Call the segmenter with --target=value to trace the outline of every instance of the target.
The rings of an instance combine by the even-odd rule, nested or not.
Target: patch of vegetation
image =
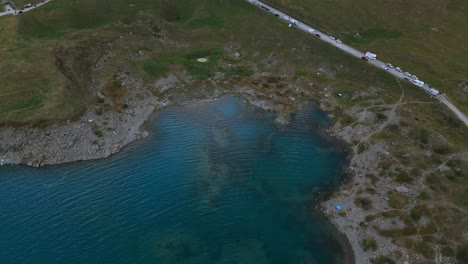
[[[362,208],[367,211],[368,210],[372,209],[372,201],[369,199],[365,197],[357,196],[354,201],[354,202],[358,207]]]
[[[429,142],[430,133],[427,129],[423,128],[421,130],[420,128],[419,134],[419,138],[420,142],[424,144],[428,144]]]
[[[370,28],[363,31],[357,33],[352,36],[348,36],[343,39],[347,43],[354,44],[352,43],[361,44],[368,44],[376,40],[381,39],[396,39],[401,37],[402,36],[402,32],[394,30],[391,30],[383,28]]]
[[[416,222],[418,222],[421,218],[421,213],[419,211],[415,210],[411,210],[410,215],[412,219]]]
[[[116,75],[115,75],[109,80],[108,80],[101,90],[106,97],[109,98],[113,101],[114,105],[114,110],[119,112],[122,108],[122,101],[127,92],[126,90],[121,84]]]
[[[386,237],[399,237],[416,235],[418,232],[417,228],[413,225],[411,224],[404,227],[405,228],[385,229],[381,229],[377,227],[375,227],[379,234]]]
[[[387,118],[388,117],[384,114],[380,112],[379,111],[376,115],[377,119],[383,121],[381,120],[386,120]]]
[[[468,263],[468,243],[465,243],[458,248],[457,256],[457,260],[461,263]]]
[[[464,206],[468,207],[468,188],[465,188],[459,191],[456,191],[454,194],[456,203],[462,206]]]
[[[147,59],[143,63],[143,70],[148,73],[151,77],[156,78],[160,77],[167,73],[171,68],[179,65],[185,68],[191,75],[200,79],[206,79],[214,75],[215,68],[214,66],[222,54],[221,50],[217,49],[211,50],[199,50],[188,53],[184,53],[162,54],[159,56]],[[200,58],[206,58],[207,62],[200,62],[196,60]]]
[[[413,177],[409,175],[406,171],[400,170],[399,170],[395,178],[395,181],[401,183],[409,183],[413,181]]]
[[[241,77],[245,77],[250,76],[254,73],[251,70],[244,67],[237,67],[235,68],[234,68],[228,72],[228,75],[232,76]]]
[[[367,150],[367,148],[368,148],[366,144],[362,143],[361,142],[358,146],[358,154],[360,154]]]
[[[390,207],[397,209],[400,209],[404,207],[407,203],[407,198],[405,195],[398,193],[394,193],[389,196],[389,200],[388,202]]]
[[[429,259],[433,259],[435,255],[435,251],[434,250],[428,243],[424,242],[418,242],[420,243],[416,243],[415,248],[416,252],[420,253],[420,254]]]
[[[393,238],[392,241],[393,244],[399,247],[405,248],[407,249],[411,249],[414,245],[414,240],[410,238],[402,237],[398,238]]]
[[[103,132],[98,128],[96,127],[92,129],[94,130],[93,131],[96,136],[100,138],[101,137],[103,136]]]
[[[361,242],[361,246],[366,253],[369,249],[370,250],[374,252],[377,248],[377,244],[375,240],[376,239],[371,238],[369,239],[365,239]]]
[[[222,17],[214,15],[210,15],[210,16],[202,18],[196,19],[191,20],[186,23],[187,26],[193,28],[205,27],[216,28],[222,28],[224,25],[224,20]]]
[[[396,264],[390,257],[386,256],[381,256],[374,258],[370,259],[370,262],[373,264]]]
[[[50,123],[46,120],[36,120],[38,121],[34,121],[32,124],[33,127],[40,128],[44,128],[48,126],[49,124]]]

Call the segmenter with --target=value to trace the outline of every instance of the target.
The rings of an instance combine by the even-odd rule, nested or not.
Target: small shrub
[[[417,222],[421,219],[421,215],[420,212],[419,212],[415,210],[411,210],[410,215],[413,220]]]
[[[413,179],[408,173],[404,171],[399,171],[395,179],[395,181],[399,182],[400,183],[409,183],[413,181]]]
[[[368,187],[364,190],[368,193],[371,194],[376,194],[377,192],[374,188],[370,187]]]
[[[33,127],[38,128],[44,128],[48,126],[49,122],[46,120],[36,120],[38,121],[34,121],[32,125]]]
[[[468,187],[463,190],[462,190],[455,192],[455,201],[459,204],[463,206],[468,206]]]
[[[373,264],[395,264],[395,261],[394,261],[390,258],[386,256],[381,256],[374,258],[369,261]]]
[[[362,143],[358,145],[358,154],[360,154],[364,152],[366,149],[367,151],[367,145],[366,145]]]
[[[361,243],[361,245],[364,251],[367,252],[368,250],[372,250],[373,252],[377,249],[377,245],[376,241],[372,238],[368,239],[364,239]]]
[[[376,114],[377,119],[379,120],[383,120],[387,119],[387,116],[384,114],[380,112]]]
[[[96,136],[100,137],[104,136],[103,135],[102,131],[97,128],[94,128],[93,131]]]
[[[364,209],[365,210],[370,210],[372,207],[372,201],[370,199],[363,197],[358,196],[357,198],[356,196],[354,203],[355,201],[356,206],[357,206]]]
[[[397,209],[401,209],[402,208],[407,204],[407,200],[406,196],[403,195],[398,193],[394,193],[390,195],[388,203],[390,207]]]
[[[462,263],[468,263],[468,243],[465,243],[459,247],[458,250],[457,255],[457,259]]]
[[[423,128],[422,128],[419,133],[419,139],[421,143],[425,144],[429,143],[429,139],[430,133],[429,131]]]

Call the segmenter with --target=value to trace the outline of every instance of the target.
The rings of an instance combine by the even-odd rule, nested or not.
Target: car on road
[[[336,39],[336,41],[339,45],[340,44],[343,42],[339,39]]]
[[[284,16],[284,20],[289,21],[290,20],[288,16]]]
[[[386,66],[384,65],[380,67],[385,70],[389,70],[390,69]]]
[[[333,40],[335,40],[337,39],[332,36],[329,37]]]
[[[316,34],[314,35],[318,38],[321,38],[321,35],[320,34]]]
[[[368,60],[369,59],[365,56],[362,56],[361,58],[362,60],[367,62]]]
[[[396,67],[395,70],[401,73],[402,71],[400,67]]]
[[[391,69],[393,69],[394,68],[392,64],[388,63],[387,62],[387,67]]]
[[[315,30],[313,29],[309,29],[308,32],[311,33],[315,32]]]
[[[369,52],[366,52],[365,55],[366,57],[372,60],[376,60],[377,55],[373,53]]]

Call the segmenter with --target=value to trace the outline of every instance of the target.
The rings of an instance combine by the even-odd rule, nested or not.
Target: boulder
[[[405,193],[409,192],[409,189],[407,187],[403,186],[398,186],[397,188],[396,186],[396,191],[400,193]]]

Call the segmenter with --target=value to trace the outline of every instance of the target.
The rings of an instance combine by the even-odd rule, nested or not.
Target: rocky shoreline
[[[322,109],[326,111],[334,124],[327,132],[332,136],[340,140],[346,145],[353,146],[350,155],[349,179],[346,184],[320,205],[321,209],[347,241],[351,247],[346,249],[351,256],[346,263],[371,263],[370,260],[383,256],[398,260],[398,263],[413,263],[424,258],[417,255],[410,255],[407,249],[396,247],[389,239],[378,234],[376,230],[363,227],[364,219],[374,213],[390,210],[387,195],[389,191],[403,193],[414,200],[420,190],[407,184],[396,184],[387,178],[377,179],[375,193],[366,194],[366,199],[372,200],[374,209],[370,211],[356,206],[356,199],[362,196],[362,189],[370,180],[365,176],[379,171],[379,161],[390,158],[389,141],[380,141],[372,145],[368,142],[365,150],[361,151],[355,143],[368,140],[369,135],[382,128],[398,122],[398,117],[391,111],[385,113],[388,118],[384,124],[375,121],[375,116],[350,108],[348,115],[354,116],[359,121],[357,126],[343,126],[337,117],[341,112],[340,107],[330,94],[334,91],[325,87],[318,86],[305,79],[287,79],[277,81],[286,83],[280,92],[263,89],[251,83],[241,82],[226,83],[222,78],[212,80],[209,84],[203,83],[207,87],[212,87],[198,98],[187,98],[183,91],[173,92],[173,87],[188,86],[179,84],[189,79],[171,76],[159,81],[152,87],[167,95],[158,97],[146,89],[127,89],[134,92],[127,95],[126,108],[123,112],[106,111],[97,115],[95,105],[78,120],[54,124],[43,128],[35,127],[4,127],[0,129],[0,137],[5,139],[0,144],[0,160],[2,164],[21,164],[35,167],[77,161],[105,158],[120,151],[123,147],[135,140],[145,137],[149,133],[144,130],[144,124],[155,111],[171,104],[208,100],[228,94],[240,95],[251,104],[266,110],[278,113],[277,123],[287,124],[289,113],[301,107],[302,103],[318,100]],[[363,246],[363,241],[370,240],[380,246],[367,250]],[[375,217],[381,226],[389,225],[389,219]],[[272,77],[267,74],[259,74],[254,82]],[[450,263],[451,259],[439,256],[437,263]],[[126,84],[134,87],[141,85],[138,81],[129,82],[127,79]],[[223,85],[234,87],[230,89],[218,88]],[[334,209],[339,204],[340,210]]]

